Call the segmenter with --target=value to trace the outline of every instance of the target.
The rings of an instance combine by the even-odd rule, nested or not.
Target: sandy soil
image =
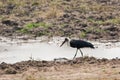
[[[120,60],[118,59],[110,59],[112,60],[104,59],[97,59],[93,57],[85,57],[83,58],[78,58],[72,62],[72,64],[71,65],[71,60],[61,61],[29,61],[21,62],[13,64],[9,64],[3,63],[0,64],[1,75],[0,76],[0,80],[33,80],[120,80]]]

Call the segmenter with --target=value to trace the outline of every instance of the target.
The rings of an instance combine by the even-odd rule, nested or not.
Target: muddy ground
[[[76,59],[72,61],[73,60],[63,59],[65,58],[52,61],[36,61],[32,60],[20,62],[13,64],[8,64],[4,63],[4,62],[0,64],[0,80],[22,80],[20,79],[25,80],[120,80],[120,59],[113,59],[109,60],[104,58],[102,59],[97,59],[93,57],[87,57],[87,56],[83,58],[82,57],[76,58]]]
[[[0,3],[0,35],[3,36],[11,37],[20,36],[24,36],[26,35],[30,37],[43,36],[43,35],[50,36],[59,36],[76,37],[86,39],[115,39],[119,40],[120,38],[120,5],[120,1],[118,0],[73,0],[75,1],[69,0],[39,0],[35,1],[31,0],[26,1],[22,0],[17,0],[7,1],[1,0]]]

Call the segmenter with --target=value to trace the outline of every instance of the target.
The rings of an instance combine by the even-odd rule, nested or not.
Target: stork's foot
[[[83,57],[79,57],[72,60],[71,61],[71,62],[69,63],[74,64],[84,63],[84,60],[85,56],[81,56]]]
[[[71,60],[70,64],[72,65],[77,63],[76,59],[72,59],[74,60]]]

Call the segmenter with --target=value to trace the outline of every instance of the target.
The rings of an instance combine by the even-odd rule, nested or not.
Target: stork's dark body
[[[94,47],[91,43],[81,40],[71,40],[70,42],[70,46],[74,48],[80,49],[81,48],[87,47],[91,48],[95,48]]]

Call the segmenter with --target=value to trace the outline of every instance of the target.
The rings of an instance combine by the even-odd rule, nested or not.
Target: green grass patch
[[[116,18],[114,19],[110,19],[105,22],[107,23],[118,24],[120,24],[120,18]]]
[[[120,18],[115,18],[113,19],[108,19],[104,21],[102,20],[89,19],[88,18],[88,22],[90,22],[94,24],[103,25],[110,23],[111,24],[120,24]]]
[[[90,27],[86,28],[86,32],[85,30],[86,34],[90,33],[94,33],[99,34],[99,33],[103,33],[107,32],[102,29],[95,27]]]
[[[80,38],[85,38],[87,34],[85,34],[87,33],[82,31],[80,34]]]
[[[22,33],[29,33],[29,31],[35,28],[39,28],[37,27],[43,28],[47,28],[53,25],[43,22],[39,22],[41,23],[29,23],[25,25],[26,26],[19,31]],[[41,36],[43,33],[40,33]]]
[[[94,24],[102,25],[106,23],[105,21],[101,20],[96,20],[92,18],[88,18],[88,22],[90,22]]]
[[[41,23],[29,23],[25,25],[26,30],[27,29],[31,29],[39,27],[47,28],[51,25],[48,25],[48,24],[44,22],[39,22]]]

